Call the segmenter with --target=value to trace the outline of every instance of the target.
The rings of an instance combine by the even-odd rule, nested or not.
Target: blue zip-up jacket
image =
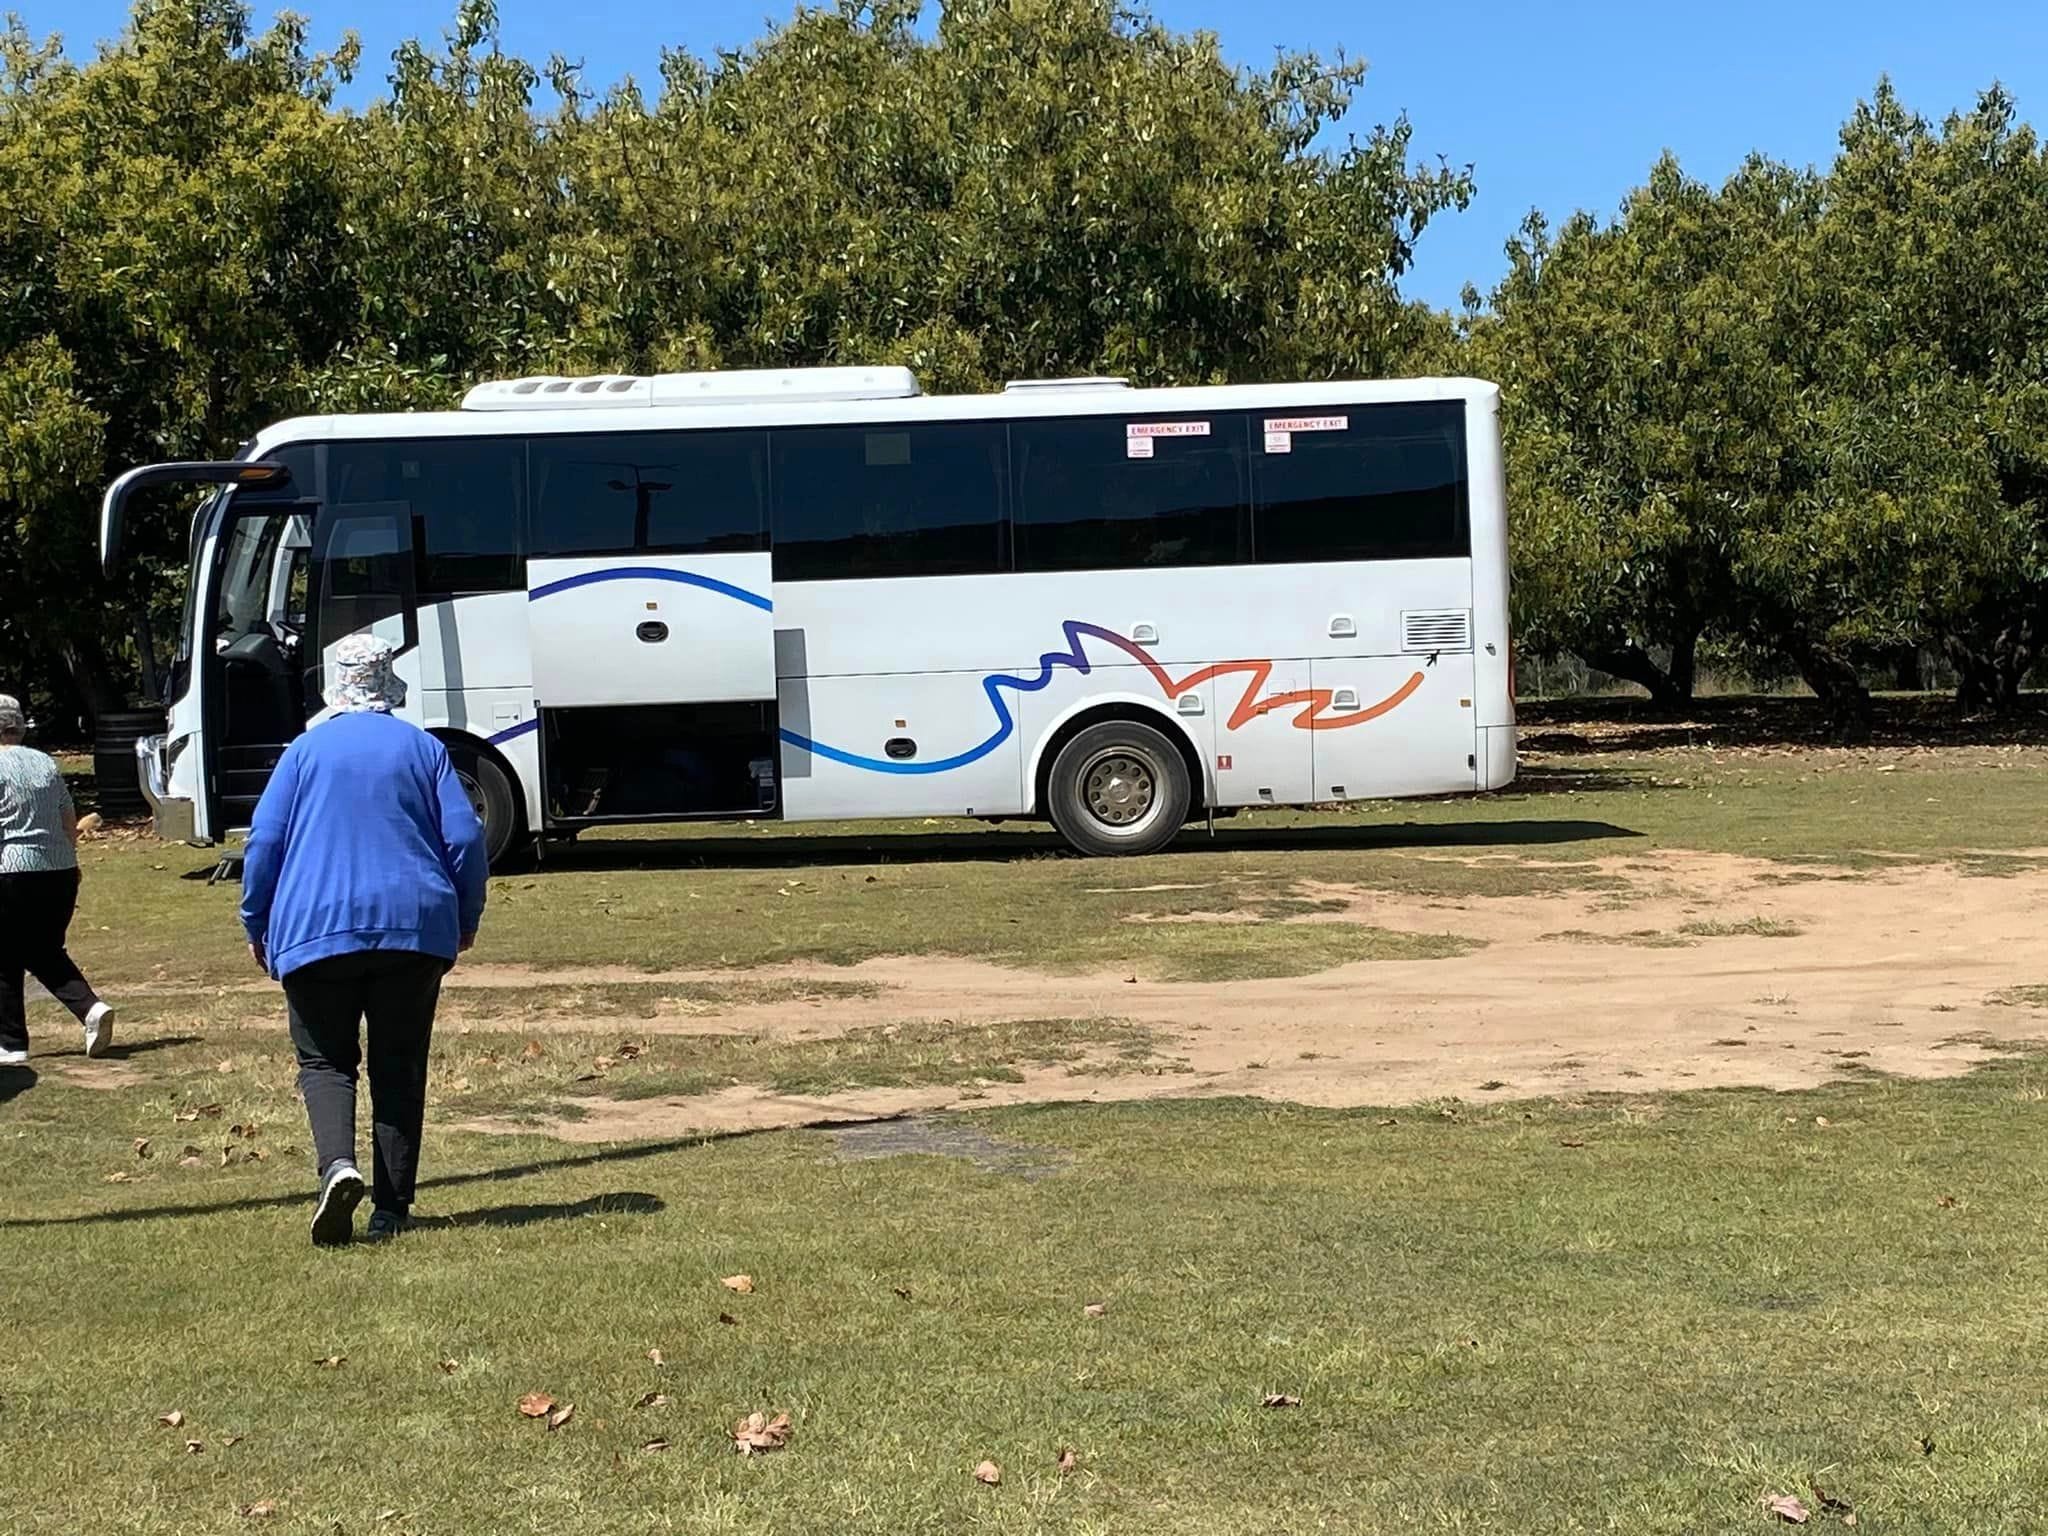
[[[249,939],[261,949],[272,976],[281,978],[318,960],[364,950],[411,951],[455,960],[461,937],[476,933],[485,905],[488,869],[483,830],[441,742],[410,723],[379,711],[337,714],[298,737],[284,753],[257,806],[246,845],[241,913]]]

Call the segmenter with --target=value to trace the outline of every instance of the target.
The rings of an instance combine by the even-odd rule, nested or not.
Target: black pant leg
[[[372,1095],[375,1149],[372,1198],[377,1209],[406,1211],[414,1199],[423,1126],[431,1034],[441,983],[449,965],[438,957],[396,952],[376,956],[380,963],[369,984],[367,1002],[368,1070]]]
[[[80,882],[78,870],[62,871],[46,871],[10,877],[24,882],[21,918],[26,919],[28,946],[22,957],[27,968],[53,997],[63,1004],[82,1022],[99,999],[65,949],[68,929],[75,912]]]
[[[29,1043],[26,1022],[24,986],[26,969],[23,960],[21,903],[18,896],[19,875],[0,874],[0,1049],[27,1050]]]
[[[355,1104],[361,1056],[359,1025],[363,1016],[367,984],[358,955],[344,955],[313,963],[290,973],[282,980],[288,1004],[291,1035],[299,1065],[299,1083],[306,1105],[319,1174],[322,1178],[336,1162],[355,1160]]]

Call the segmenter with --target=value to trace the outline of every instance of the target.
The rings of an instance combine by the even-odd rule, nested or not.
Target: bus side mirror
[[[121,552],[127,504],[137,491],[159,485],[178,484],[238,486],[254,490],[277,490],[290,482],[290,469],[283,463],[260,460],[184,461],[138,467],[123,474],[108,489],[102,502],[100,540],[103,572],[111,574]]]

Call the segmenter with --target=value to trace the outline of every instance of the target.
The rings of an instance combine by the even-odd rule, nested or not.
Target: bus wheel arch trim
[[[1048,772],[1046,810],[1057,830],[1076,851],[1089,856],[1141,855],[1161,850],[1179,834],[1192,803],[1190,776],[1179,743],[1157,724],[1120,715],[1089,723],[1063,743]]]

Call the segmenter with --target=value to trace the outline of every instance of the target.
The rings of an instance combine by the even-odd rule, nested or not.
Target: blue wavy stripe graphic
[[[783,728],[779,735],[785,743],[837,763],[876,772],[899,775],[939,774],[973,763],[995,751],[1015,731],[1015,720],[1001,692],[1026,693],[1040,691],[1049,685],[1056,670],[1065,667],[1084,677],[1093,669],[1082,643],[1082,636],[1093,637],[1126,650],[1128,644],[1113,632],[1091,624],[1070,620],[1062,623],[1068,649],[1040,655],[1037,674],[1030,678],[995,673],[982,678],[982,688],[999,722],[995,731],[979,743],[951,757],[927,762],[912,762],[869,757],[839,749]]]
[[[639,579],[666,581],[701,588],[769,612],[773,611],[772,601],[768,598],[715,578],[691,572],[659,567],[629,566],[591,571],[564,577],[529,590],[529,602],[562,592],[590,585],[620,580]]]
[[[1085,637],[1102,641],[1143,661],[1150,660],[1120,635],[1096,625],[1068,619],[1062,626],[1067,649],[1041,654],[1034,677],[994,673],[982,678],[982,687],[997,720],[996,730],[978,743],[945,759],[913,762],[871,757],[841,749],[785,728],[778,733],[785,744],[843,765],[890,775],[927,775],[947,772],[975,762],[995,751],[1016,731],[1016,721],[1002,694],[1039,692],[1050,684],[1055,672],[1063,667],[1085,677],[1093,668],[1082,642]],[[530,601],[588,585],[626,579],[664,580],[694,586],[773,612],[772,601],[760,595],[710,577],[663,567],[614,567],[565,577],[530,590]],[[487,738],[494,745],[511,741],[538,728],[531,719]]]

